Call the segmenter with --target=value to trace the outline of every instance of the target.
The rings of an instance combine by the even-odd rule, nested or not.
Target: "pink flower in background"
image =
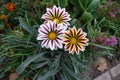
[[[120,9],[116,10],[119,12],[117,13],[120,13]]]
[[[92,39],[92,42],[95,43],[96,43],[96,39]]]
[[[110,14],[111,18],[115,18],[116,16],[116,14],[112,12]]]
[[[99,42],[102,42],[103,40],[103,36],[101,35],[99,35],[98,38],[97,38]]]
[[[112,36],[111,41],[111,46],[113,47],[117,45],[118,43],[118,41],[116,37],[114,36]]]
[[[102,6],[106,9],[108,8],[108,5],[106,5]]]
[[[109,5],[112,6],[113,2],[111,1],[110,0]]]
[[[118,43],[118,41],[116,36],[108,36],[104,34],[100,34],[102,35],[98,34],[97,36],[92,39],[91,38],[91,42],[96,43],[94,44],[104,45],[102,46],[115,47]],[[100,48],[96,46],[91,46],[91,49],[98,50]]]
[[[116,37],[114,36],[110,37],[112,38],[106,38],[103,44],[104,46],[108,46],[115,47],[118,43],[118,41]]]
[[[104,46],[110,46],[111,40],[112,39],[106,38],[104,42],[103,43]]]

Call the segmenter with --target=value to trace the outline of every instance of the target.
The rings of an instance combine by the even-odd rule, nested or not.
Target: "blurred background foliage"
[[[110,58],[114,56],[113,52],[117,50],[120,46],[120,42],[117,46],[113,47],[108,46],[104,46],[101,44],[92,42],[93,37],[94,37],[102,33],[106,33],[108,37],[109,36],[116,36],[119,41],[120,41],[120,24],[118,20],[118,16],[120,15],[119,11],[116,18],[111,18],[111,16],[106,16],[109,14],[105,13],[104,14],[103,6],[112,1],[102,0],[1,0],[0,3],[0,12],[1,10],[0,15],[5,14],[7,15],[7,20],[4,20],[0,19],[0,29],[1,27],[0,42],[1,45],[0,50],[0,78],[5,77],[9,70],[14,69],[15,69],[18,74],[19,74],[19,78],[16,80],[21,80],[26,77],[27,77],[33,80],[82,80],[83,76],[90,80],[90,77],[87,71],[87,64],[92,62],[94,58],[97,61],[97,57],[103,56],[107,56]],[[40,44],[41,42],[36,41],[37,34],[37,30],[39,27],[43,22],[41,18],[42,15],[46,12],[46,8],[51,7],[54,5],[56,5],[66,9],[70,15],[72,19],[70,22],[71,26],[69,27],[75,26],[78,28],[82,28],[88,35],[89,40],[89,44],[90,46],[86,47],[86,51],[82,53],[81,51],[79,55],[71,55],[63,50],[53,51],[51,51],[48,49],[41,48]],[[6,4],[10,2],[13,2],[16,6],[16,10],[12,12],[8,12],[6,9]],[[100,48],[99,50],[95,50],[91,49],[91,45],[92,46],[96,46]],[[119,3],[120,1],[118,0],[114,1],[115,5],[116,3],[120,5]],[[9,23],[10,25],[9,27],[5,24]],[[117,9],[120,9],[119,5]]]

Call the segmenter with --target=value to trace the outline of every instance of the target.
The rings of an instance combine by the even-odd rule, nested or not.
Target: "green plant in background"
[[[103,5],[105,6],[102,6],[102,7],[98,9],[98,13],[100,17],[101,16],[106,18],[114,22],[119,23],[120,9],[120,5],[119,7],[120,3],[119,5],[118,3],[114,1],[110,1],[107,3]]]

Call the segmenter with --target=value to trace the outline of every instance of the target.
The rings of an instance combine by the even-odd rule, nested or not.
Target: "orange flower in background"
[[[2,14],[1,17],[2,20],[6,20],[7,19],[7,15],[6,14]]]
[[[7,22],[6,25],[7,28],[10,28],[11,24]]]
[[[1,26],[0,28],[0,32],[2,30]]]
[[[11,2],[7,4],[6,7],[9,12],[11,12],[15,10],[16,9],[16,5],[13,3]]]

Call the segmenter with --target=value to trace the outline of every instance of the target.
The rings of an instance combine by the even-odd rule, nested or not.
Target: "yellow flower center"
[[[77,42],[76,38],[72,38],[71,41],[72,44],[76,44]]]
[[[60,23],[60,22],[59,18],[54,18],[54,20],[52,20],[58,24]]]
[[[50,32],[48,35],[48,38],[51,40],[55,40],[57,36],[58,35],[54,32]]]

